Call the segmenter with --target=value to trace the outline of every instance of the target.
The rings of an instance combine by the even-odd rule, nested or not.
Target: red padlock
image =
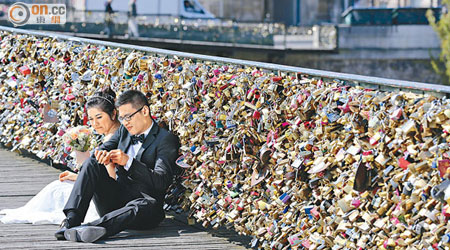
[[[261,113],[259,111],[255,110],[253,114],[253,119],[256,119],[257,120],[261,118]]]
[[[31,74],[31,72],[30,68],[26,65],[25,65],[21,67],[20,66],[19,70],[23,75],[27,75]]]

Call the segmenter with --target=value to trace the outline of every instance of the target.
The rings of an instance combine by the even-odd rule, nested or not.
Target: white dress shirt
[[[128,171],[131,166],[133,160],[136,155],[139,151],[140,147],[141,149],[142,143],[140,142],[136,143],[138,144],[134,144],[130,145],[130,146],[126,153],[129,157],[129,158],[125,166],[124,165],[124,169]],[[154,122],[152,122],[152,124],[144,133],[145,138],[147,137],[154,124]]]

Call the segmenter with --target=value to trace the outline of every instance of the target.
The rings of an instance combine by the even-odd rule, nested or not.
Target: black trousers
[[[148,195],[143,192],[143,187],[140,183],[136,183],[125,176],[121,175],[115,180],[109,176],[104,165],[98,163],[96,159],[92,157],[85,161],[75,183],[72,191],[63,211],[67,216],[69,212],[74,212],[78,216],[77,220],[81,223],[84,219],[91,199],[93,199],[99,214],[101,218],[87,224],[94,226],[101,226],[105,228],[108,236],[114,235],[123,230],[128,229],[150,229],[156,227],[165,217],[161,202]]]

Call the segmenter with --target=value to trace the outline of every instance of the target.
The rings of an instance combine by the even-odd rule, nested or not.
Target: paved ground
[[[111,239],[94,243],[77,243],[66,241],[56,241],[53,235],[59,226],[54,225],[8,224],[0,224],[0,249],[70,249],[90,248],[112,249],[127,248],[138,249],[244,249],[248,242],[248,238],[238,236],[231,232],[224,230],[212,231],[203,229],[197,226],[190,226],[183,222],[185,218],[181,216],[172,216],[168,215],[165,221],[158,228],[148,231],[137,231],[124,232]],[[17,154],[0,147],[0,210],[6,208],[14,208],[22,206],[50,182],[56,179],[60,171],[38,161]]]

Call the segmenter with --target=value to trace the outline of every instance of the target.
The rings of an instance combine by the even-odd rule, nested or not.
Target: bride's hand
[[[107,170],[108,174],[111,178],[116,179],[116,175],[115,168],[116,168],[114,163],[111,163],[105,166]]]
[[[101,164],[106,165],[110,163],[110,153],[108,151],[102,150],[95,150],[94,154],[96,159],[97,159],[98,163]]]
[[[67,180],[76,181],[78,175],[69,171],[65,171],[59,175],[59,179],[61,182]]]

